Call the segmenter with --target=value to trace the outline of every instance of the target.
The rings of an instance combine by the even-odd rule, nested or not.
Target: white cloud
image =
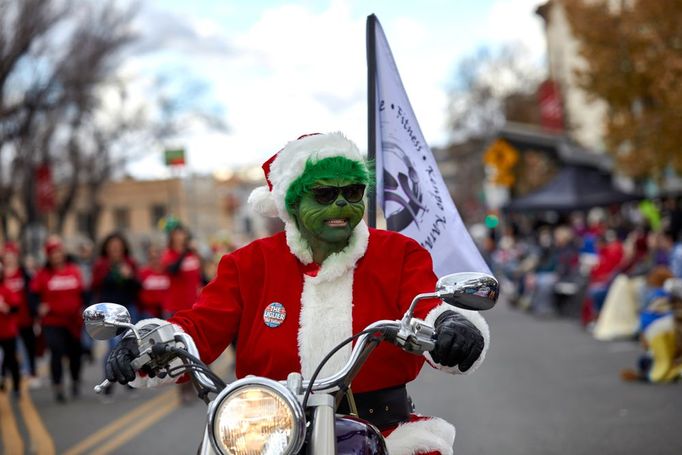
[[[536,61],[543,59],[546,52],[546,42],[544,36],[542,19],[535,12],[536,8],[545,1],[537,0],[497,0],[492,5],[485,22],[484,31],[490,42],[498,44],[503,43],[518,43],[523,46]]]
[[[263,9],[257,20],[239,32],[225,29],[216,17],[202,16],[200,12],[180,15],[162,8],[164,2],[158,2],[152,13],[161,12],[156,23],[148,28],[148,42],[165,50],[156,55],[148,53],[126,64],[129,72],[145,73],[163,65],[185,69],[208,82],[215,101],[225,106],[228,134],[197,132],[183,136],[192,169],[207,173],[220,168],[261,163],[290,140],[302,133],[342,130],[362,148],[366,148],[366,88],[365,15],[352,10],[350,0],[333,0],[323,10],[297,5],[282,5]],[[409,9],[396,3],[383,25],[414,109],[426,138],[433,144],[441,144],[446,139],[447,91],[456,60],[484,43],[521,42],[537,57],[545,54],[540,20],[532,13],[539,0],[496,0],[480,20],[481,27],[470,24],[458,24],[452,7],[447,11],[453,18],[451,27],[422,22],[412,17]],[[130,168],[136,174],[159,173],[160,158],[149,157]],[[458,28],[476,31],[466,35],[457,35]]]

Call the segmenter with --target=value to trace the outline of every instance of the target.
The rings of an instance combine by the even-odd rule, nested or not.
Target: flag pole
[[[368,86],[367,94],[368,106],[368,161],[376,168],[376,65],[376,47],[375,30],[376,16],[372,14],[367,17],[366,28],[367,64],[368,78],[367,76]],[[369,227],[376,228],[376,220],[377,190],[376,185],[370,185],[368,196],[368,221]]]

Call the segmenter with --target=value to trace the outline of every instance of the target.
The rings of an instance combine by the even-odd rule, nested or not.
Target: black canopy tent
[[[641,195],[624,192],[615,186],[612,179],[613,169],[613,159],[606,154],[592,152],[584,148],[563,134],[549,133],[531,126],[509,123],[499,131],[497,137],[506,141],[522,153],[527,150],[542,153],[551,158],[557,165],[558,171],[552,179],[542,187],[522,196],[512,195],[512,199],[502,209],[510,212],[547,211],[567,212],[643,199]]]
[[[598,168],[580,164],[564,164],[559,172],[547,185],[532,193],[509,202],[503,209],[510,212],[543,211],[556,211],[563,212],[586,209],[642,199],[642,195],[626,193],[620,190],[613,185],[610,174]]]

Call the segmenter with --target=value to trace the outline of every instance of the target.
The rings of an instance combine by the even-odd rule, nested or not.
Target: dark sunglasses
[[[328,186],[311,188],[311,191],[314,198],[319,204],[330,204],[337,200],[340,193],[346,201],[350,203],[356,203],[362,200],[365,191],[366,185],[362,184],[353,184],[342,187],[332,187]]]

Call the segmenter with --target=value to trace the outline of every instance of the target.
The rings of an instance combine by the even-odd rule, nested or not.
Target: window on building
[[[160,220],[166,217],[167,213],[166,206],[163,204],[155,204],[150,207],[150,219],[152,228],[158,228]]]
[[[76,228],[78,233],[83,234],[87,234],[89,225],[89,214],[84,211],[78,211],[76,214]]]
[[[124,207],[118,207],[114,209],[113,213],[114,221],[114,225],[116,230],[127,230],[130,226],[130,212],[128,208]]]

